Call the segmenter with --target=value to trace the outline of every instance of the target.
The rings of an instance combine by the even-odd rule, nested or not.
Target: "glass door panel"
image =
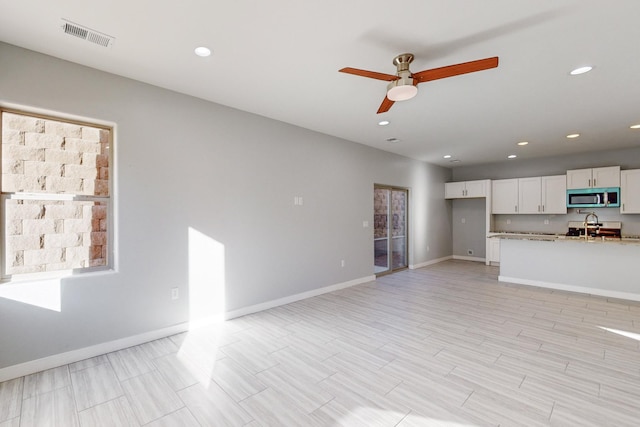
[[[374,273],[377,274],[385,272],[389,270],[389,235],[388,231],[389,205],[391,190],[383,188],[374,188]]]
[[[374,186],[374,274],[383,274],[398,269],[406,268],[408,264],[407,214],[408,210],[408,190],[397,188],[381,186]]]
[[[392,220],[391,224],[392,244],[391,253],[392,251],[392,269],[404,268],[408,266],[407,259],[407,226],[406,222],[407,216],[407,190],[394,190],[391,193],[391,216]]]

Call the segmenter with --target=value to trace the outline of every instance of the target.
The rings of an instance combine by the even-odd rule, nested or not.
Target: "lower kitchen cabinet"
[[[496,238],[488,238],[489,243],[488,248],[488,252],[487,257],[490,264],[495,264],[500,262],[500,240],[502,239]]]

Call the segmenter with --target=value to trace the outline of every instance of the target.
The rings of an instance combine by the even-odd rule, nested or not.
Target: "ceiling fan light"
[[[417,87],[411,84],[412,85],[395,85],[388,90],[387,94],[387,98],[392,101],[402,101],[410,99],[416,96],[418,91]]]

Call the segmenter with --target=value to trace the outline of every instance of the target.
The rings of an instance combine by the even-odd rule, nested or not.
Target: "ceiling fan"
[[[390,82],[387,88],[387,93],[377,112],[379,114],[388,111],[395,102],[409,99],[413,97],[417,94],[417,85],[420,83],[493,68],[498,67],[498,57],[493,57],[437,68],[425,70],[416,73],[412,73],[409,69],[409,65],[414,60],[414,55],[410,53],[404,53],[394,58],[393,63],[397,68],[396,74],[394,75],[347,67],[339,70],[341,72]]]

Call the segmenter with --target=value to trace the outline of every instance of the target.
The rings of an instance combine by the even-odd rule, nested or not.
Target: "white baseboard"
[[[572,292],[606,297],[634,301],[640,301],[640,294],[616,291],[587,287],[557,283],[540,281],[502,276],[498,276],[498,281],[525,285]]]
[[[376,280],[375,274],[350,281],[332,285],[306,292],[227,312],[223,314],[194,322],[187,322],[137,335],[103,343],[18,364],[0,369],[0,383],[5,381],[68,364],[127,348],[204,326],[239,317],[316,296]]]
[[[26,362],[0,369],[0,382],[21,377],[27,375],[94,357],[104,354],[141,344],[151,341],[187,331],[189,328],[189,323],[184,323],[165,328],[152,331],[141,334],[99,344]]]
[[[424,267],[442,262],[454,258],[451,256],[448,256],[440,258],[412,265],[409,265],[409,269],[416,269]]]
[[[453,257],[452,258],[456,260],[462,260],[478,262],[482,262],[484,263],[486,261],[485,258],[476,257],[462,256],[457,255],[453,255]]]
[[[376,279],[375,275],[373,275],[333,285],[294,295],[239,309],[227,312],[225,316],[226,320],[262,311],[272,308],[320,295],[342,289],[373,281]]]

